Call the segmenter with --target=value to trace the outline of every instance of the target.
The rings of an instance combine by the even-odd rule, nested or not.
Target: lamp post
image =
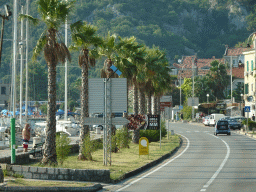
[[[241,92],[240,96],[241,96],[240,109],[241,117],[243,113],[242,114],[242,109],[241,105],[243,102],[243,94]]]
[[[209,94],[205,95],[207,96],[207,100],[208,112],[208,116],[209,114]]]
[[[181,109],[182,102],[182,98],[181,85],[181,74],[180,75],[180,107]],[[183,69],[184,65],[182,68],[182,71],[180,72],[183,73]]]

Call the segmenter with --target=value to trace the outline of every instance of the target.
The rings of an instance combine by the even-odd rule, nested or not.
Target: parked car
[[[229,119],[227,119],[227,120],[229,124],[230,129],[239,129],[240,130],[242,126],[242,124],[235,119],[231,118]]]
[[[216,123],[214,131],[214,135],[223,134],[231,135],[230,127],[229,126],[229,122],[226,120],[220,120]]]
[[[233,116],[235,117],[231,117],[231,119],[234,119],[241,123],[242,123],[243,120],[246,120],[246,118],[242,116]]]
[[[210,117],[209,116],[205,116],[203,119],[203,123],[205,126],[209,126],[209,121]]]

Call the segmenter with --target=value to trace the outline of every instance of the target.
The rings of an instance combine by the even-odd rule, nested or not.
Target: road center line
[[[185,149],[178,155],[164,164],[160,166],[154,170],[133,181],[127,185],[126,185],[123,187],[115,191],[120,191],[128,187],[144,178],[148,176],[162,168],[176,159],[185,153],[188,148],[189,148],[190,142],[188,138],[180,134],[178,135],[180,135],[186,139],[187,141],[187,145]]]
[[[219,139],[226,145],[227,149],[227,153],[219,168],[218,169],[210,179],[203,187],[204,188],[210,187],[209,186],[214,180],[218,175],[220,171],[221,171],[229,157],[230,153],[230,148],[228,144],[223,140],[222,139],[211,134],[207,133],[208,134]]]

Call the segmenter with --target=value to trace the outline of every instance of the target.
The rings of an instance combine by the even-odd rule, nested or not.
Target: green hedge
[[[146,137],[149,141],[150,142],[156,142],[160,140],[160,130],[140,130],[140,138],[142,137]],[[161,121],[161,136],[164,137],[167,135],[167,131],[166,130],[164,121]]]
[[[256,128],[256,122],[251,120],[252,119],[248,119],[248,126],[250,131],[252,131],[252,128]],[[242,121],[242,124],[247,125],[247,119],[246,119]]]

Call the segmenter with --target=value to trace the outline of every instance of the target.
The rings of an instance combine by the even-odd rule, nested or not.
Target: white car
[[[203,120],[203,124],[206,126],[209,126],[210,122],[210,117],[209,116],[205,116]]]

